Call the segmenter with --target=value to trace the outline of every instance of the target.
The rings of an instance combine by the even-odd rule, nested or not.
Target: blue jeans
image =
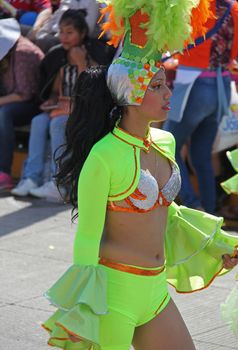
[[[14,126],[22,126],[30,124],[32,118],[39,110],[33,102],[29,101],[24,101],[22,102],[17,102],[6,104],[0,107],[0,171],[10,174],[11,172],[11,168],[15,143],[15,133]]]
[[[65,128],[68,117],[64,115],[51,119],[47,113],[43,112],[32,119],[31,129],[29,143],[29,150],[28,157],[25,163],[23,173],[23,179],[30,178],[39,185],[42,184],[45,161],[48,143],[48,139],[50,136],[51,160],[51,176],[55,175],[57,170],[56,165],[54,159],[55,151],[57,157],[62,153],[63,147],[57,150],[61,145],[65,144]]]
[[[184,113],[183,118],[179,123],[168,120],[164,123],[164,129],[171,132],[174,136],[176,140],[176,159],[180,168],[182,180],[180,195],[183,204],[191,208],[203,207],[208,213],[214,213],[216,206],[216,193],[215,178],[212,163],[212,148],[218,128],[217,112],[218,108],[218,96],[216,78],[198,78],[195,82],[190,94]],[[191,161],[196,173],[199,187],[199,196],[196,194],[190,181],[188,169],[180,154],[182,146],[190,140],[190,144],[189,148]],[[224,84],[227,100],[230,101],[230,77],[223,77]]]

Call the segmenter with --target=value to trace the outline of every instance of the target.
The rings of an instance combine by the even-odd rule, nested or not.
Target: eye
[[[162,84],[157,84],[159,83],[153,85],[152,83],[148,88],[149,90],[154,91],[159,90],[161,88]]]

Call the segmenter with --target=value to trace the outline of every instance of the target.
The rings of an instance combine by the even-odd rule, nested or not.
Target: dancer
[[[149,126],[151,122],[165,120],[169,109],[170,90],[166,86],[164,69],[158,63],[161,57],[161,51],[183,42],[190,31],[189,2],[183,2],[184,8],[174,3],[169,7],[161,2],[142,2],[135,2],[128,7],[128,1],[115,1],[110,13],[111,25],[124,22],[125,34],[122,55],[112,63],[108,71],[100,67],[89,69],[81,74],[76,84],[73,111],[66,126],[66,149],[60,159],[60,171],[57,177],[59,185],[72,184],[71,200],[79,220],[74,246],[74,263],[46,294],[50,301],[60,309],[43,325],[50,333],[49,344],[65,349],[129,350],[132,343],[136,350],[173,349],[195,349],[191,337],[181,317],[168,292],[167,282],[173,284],[178,291],[189,292],[206,287],[219,274],[236,265],[237,261],[232,255],[238,239],[221,231],[222,219],[194,210],[178,206],[173,202],[180,188],[180,175],[174,156],[175,145],[173,136],[169,133]],[[113,14],[123,13],[123,18],[113,18]],[[173,37],[172,33],[179,33],[179,37]],[[112,36],[113,41],[119,38]],[[159,28],[153,27],[158,23]]]

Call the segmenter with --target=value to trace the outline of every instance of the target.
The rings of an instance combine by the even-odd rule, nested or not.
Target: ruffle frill
[[[223,218],[214,216],[204,212],[177,205],[174,202],[169,208],[169,215],[166,235],[165,236],[165,247],[166,263],[167,281],[176,288],[176,292],[187,293],[203,289],[210,285],[216,276],[229,272],[223,268],[222,254],[229,254],[233,255],[238,244],[238,236],[234,236],[227,233],[221,229],[223,222]]]
[[[67,350],[100,350],[99,339],[99,316],[107,313],[106,288],[106,273],[98,266],[88,266],[72,265],[63,275],[45,294],[52,304],[59,309],[42,325],[50,334],[50,338],[47,344]],[[77,338],[77,342],[73,341]]]

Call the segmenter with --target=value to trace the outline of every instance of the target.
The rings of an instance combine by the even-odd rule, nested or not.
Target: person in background
[[[40,75],[40,64],[44,56],[41,50],[26,38],[20,36],[20,27],[17,21],[12,18],[0,20],[0,84],[1,88],[0,105],[0,189],[3,190],[12,188],[13,184],[11,176],[11,167],[13,158],[13,154],[15,142],[15,134],[14,127],[26,125],[30,124],[32,118],[39,110],[35,98],[38,88],[38,83]]]
[[[30,194],[36,197],[58,202],[64,199],[66,192],[64,188],[60,189],[61,195],[55,185],[54,178],[57,171],[54,159],[54,155],[59,156],[61,152],[60,146],[64,144],[65,125],[70,111],[70,99],[77,78],[80,73],[93,64],[93,62],[89,56],[84,45],[88,34],[88,27],[86,21],[86,11],[82,10],[67,10],[61,18],[59,26],[60,31],[59,36],[63,49],[66,54],[67,60],[62,67],[59,68],[53,79],[54,82],[50,89],[50,93],[46,101],[41,105],[42,113],[34,117],[32,121],[29,144],[29,153],[24,167],[22,179],[18,184],[11,192],[14,196],[26,196]],[[45,183],[43,183],[45,152],[47,152],[48,136],[50,136],[51,154],[51,178]],[[46,63],[49,57],[52,53],[48,53],[45,58]]]
[[[36,34],[41,28],[51,15],[52,9],[50,0],[11,0],[5,1],[7,0],[0,0],[0,7],[6,10],[9,14],[17,19],[21,25],[21,30],[23,35],[28,37],[32,42],[35,38]]]
[[[212,149],[221,117],[227,113],[230,97],[230,84],[231,80],[229,70],[229,66],[233,59],[237,57],[238,53],[238,2],[227,0],[212,0],[210,5],[214,17],[207,21],[207,30],[211,30],[215,25],[219,25],[213,34],[210,39],[193,48],[179,57],[179,64],[175,81],[173,93],[171,100],[171,109],[168,119],[164,125],[164,130],[170,131],[174,136],[176,140],[176,158],[180,168],[182,180],[182,187],[179,195],[181,200],[184,205],[194,208],[204,210],[210,213],[216,213],[216,185],[212,161]],[[188,168],[181,155],[181,149],[185,143],[189,143],[190,159],[198,180],[199,190],[199,195],[197,195],[190,180]]]
[[[89,31],[89,37],[95,37],[94,33],[96,24],[98,19],[99,12],[98,10],[99,6],[96,0],[61,0],[58,8],[48,19],[42,27],[38,32],[35,38],[37,44],[45,53],[53,46],[59,43],[59,23],[62,16],[65,11],[69,9],[75,9],[73,10],[81,9],[85,9],[87,12],[86,20],[88,25]]]

